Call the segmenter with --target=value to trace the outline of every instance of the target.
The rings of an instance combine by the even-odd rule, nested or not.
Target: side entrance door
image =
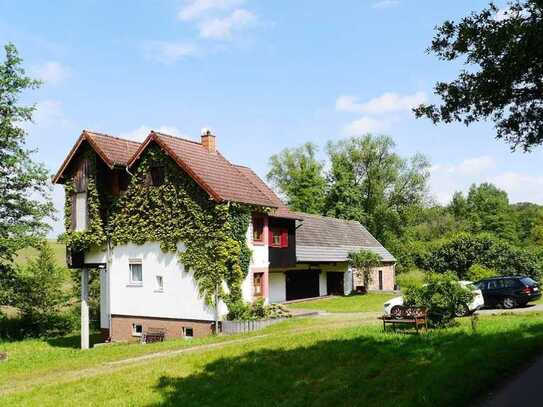
[[[344,295],[344,272],[327,272],[327,295]]]
[[[304,271],[286,271],[286,301],[306,298],[319,297],[319,271],[311,270]]]

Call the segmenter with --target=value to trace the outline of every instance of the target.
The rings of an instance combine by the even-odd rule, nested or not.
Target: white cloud
[[[426,94],[423,92],[419,92],[409,95],[401,95],[397,93],[387,92],[366,102],[360,102],[358,98],[351,96],[340,96],[336,101],[336,109],[340,111],[352,112],[366,114],[371,114],[375,115],[401,111],[407,111],[420,104],[426,102],[427,98]]]
[[[253,13],[245,9],[236,9],[229,15],[225,17],[218,17],[202,20],[199,24],[199,30],[201,38],[208,38],[226,40],[231,39],[233,32],[239,32],[255,24],[257,20],[257,16]]]
[[[508,19],[511,18],[517,17],[519,15],[524,18],[529,17],[530,13],[528,11],[524,10],[522,10],[519,14],[517,11],[513,11],[510,7],[505,7],[497,10],[495,17],[494,15],[494,20],[500,22]]]
[[[344,133],[350,136],[360,136],[366,134],[366,133],[381,132],[387,129],[388,126],[383,122],[368,116],[365,116],[353,121],[344,127]]]
[[[394,7],[400,4],[400,1],[398,0],[383,0],[373,3],[371,7],[374,8],[378,9],[389,8]]]
[[[44,128],[49,127],[66,128],[70,126],[71,122],[66,116],[63,109],[62,103],[56,100],[50,99],[46,100],[43,100],[37,103],[36,108],[33,114],[33,124],[27,125],[24,126],[29,130],[36,127],[40,127]]]
[[[173,63],[182,58],[195,55],[198,51],[197,47],[194,44],[182,42],[150,41],[147,41],[144,45],[145,54],[146,58],[152,61],[167,64]]]
[[[187,0],[178,13],[178,19],[185,21],[192,21],[203,17],[207,15],[211,12],[228,10],[239,6],[245,2],[245,0]]]
[[[147,137],[151,130],[170,135],[178,137],[189,138],[185,135],[177,127],[171,126],[161,126],[158,128],[153,128],[144,125],[126,132],[120,133],[119,137],[132,140],[141,142]]]
[[[70,77],[71,73],[70,69],[58,62],[54,61],[50,61],[42,64],[33,68],[32,71],[33,75],[47,84],[56,85],[64,81]]]
[[[434,174],[439,172],[454,175],[478,176],[488,170],[496,167],[496,163],[495,159],[489,156],[483,156],[479,157],[466,159],[456,165],[434,165],[431,170]]]
[[[511,202],[532,202],[542,204],[543,202],[543,176],[525,174],[514,172],[506,172],[486,178],[486,181],[494,184],[508,193]]]

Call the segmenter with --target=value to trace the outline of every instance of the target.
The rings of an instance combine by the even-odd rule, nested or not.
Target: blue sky
[[[213,129],[220,149],[230,161],[250,166],[262,176],[266,175],[269,155],[310,140],[323,147],[326,141],[369,132],[388,134],[396,140],[398,153],[407,156],[422,151],[432,162],[431,193],[439,202],[446,202],[454,190],[466,190],[472,182],[491,181],[509,192],[511,200],[543,203],[542,147],[529,154],[511,151],[506,143],[495,140],[492,124],[483,123],[467,128],[462,125],[433,126],[428,120],[416,120],[409,108],[418,102],[435,100],[431,90],[435,81],[453,79],[459,68],[425,53],[437,24],[483,8],[488,2],[469,0],[442,2],[420,0],[314,1],[201,0],[173,1],[160,0],[107,2],[83,1],[24,2],[0,1],[0,43],[15,42],[30,73],[46,82],[41,89],[25,94],[25,101],[38,104],[34,125],[29,125],[29,146],[39,149],[36,157],[54,172],[83,128],[141,140],[150,128],[198,139],[201,127]],[[62,188],[54,189],[55,205],[62,206]],[[53,235],[62,231],[61,222],[55,222]]]

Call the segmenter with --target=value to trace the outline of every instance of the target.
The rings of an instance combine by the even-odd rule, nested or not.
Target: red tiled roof
[[[244,166],[236,165],[236,168],[254,185],[274,203],[277,209],[269,215],[273,217],[295,219],[302,219],[301,216],[295,213],[291,212],[288,208],[280,199],[275,193],[253,170],[249,168]]]
[[[140,143],[133,141],[85,130],[84,129],[80,136],[62,164],[59,170],[53,179],[53,183],[59,183],[66,169],[82,143],[86,140],[96,152],[109,167],[112,168],[117,165],[126,166],[131,158],[140,146]]]
[[[54,184],[61,182],[63,174],[82,143],[86,140],[96,152],[109,167],[120,166],[132,166],[151,142],[155,142],[216,201],[230,201],[276,208],[270,216],[299,219],[299,215],[292,214],[272,190],[249,168],[232,164],[218,152],[210,153],[201,143],[152,131],[143,143],[137,142],[90,131],[84,130],[53,179]]]
[[[131,165],[138,159],[140,155],[153,140],[174,159],[180,167],[184,170],[205,190],[217,201],[230,201],[265,206],[276,207],[276,203],[263,193],[243,176],[240,171],[218,152],[212,154],[200,143],[152,131],[128,164]]]

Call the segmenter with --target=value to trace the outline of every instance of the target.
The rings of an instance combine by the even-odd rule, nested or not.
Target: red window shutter
[[[286,230],[282,230],[281,233],[281,248],[285,248],[288,247],[288,231]]]

